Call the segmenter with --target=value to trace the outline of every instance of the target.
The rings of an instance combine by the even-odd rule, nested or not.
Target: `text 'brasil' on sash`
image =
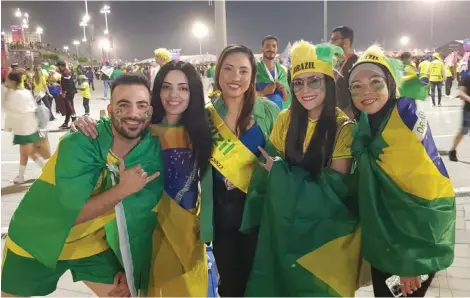
[[[211,160],[211,164],[227,179],[236,187],[245,193],[247,193],[253,170],[257,162],[257,158],[238,138],[225,124],[223,120],[212,105],[207,107],[210,113],[209,122],[210,122],[213,148]]]

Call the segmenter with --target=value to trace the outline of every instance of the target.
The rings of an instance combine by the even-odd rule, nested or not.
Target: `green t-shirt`
[[[122,75],[122,70],[120,69],[114,69],[111,75],[112,80],[113,79],[118,77]]]

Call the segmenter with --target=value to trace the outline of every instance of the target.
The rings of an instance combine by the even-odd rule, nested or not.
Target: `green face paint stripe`
[[[327,90],[323,87],[321,87],[320,90],[320,92],[325,93],[326,91]]]
[[[354,99],[358,99],[360,96],[360,94],[356,93],[352,93],[352,98]]]
[[[375,87],[375,91],[381,91],[385,88],[385,84],[381,83],[379,85],[378,83]]]

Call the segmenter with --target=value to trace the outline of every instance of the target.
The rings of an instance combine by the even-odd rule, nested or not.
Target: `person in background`
[[[69,122],[70,120],[74,121],[76,117],[75,112],[73,100],[76,93],[77,93],[73,77],[65,62],[60,61],[56,64],[61,74],[61,96],[64,100],[65,109],[66,113],[66,117],[64,123],[58,128],[65,129],[69,129]]]
[[[153,90],[153,86],[155,78],[157,74],[161,67],[162,66],[171,60],[171,55],[169,51],[165,48],[159,48],[154,51],[155,59],[156,63],[152,63],[152,65],[149,72],[149,76],[151,86],[151,90]]]
[[[34,73],[32,81],[33,89],[33,94],[38,102],[41,100],[48,109],[50,113],[50,121],[56,120],[52,112],[51,108],[52,100],[52,96],[49,91],[46,79],[43,75],[42,69],[38,66],[34,68]]]
[[[86,76],[88,80],[88,83],[91,87],[93,91],[95,90],[94,83],[94,73],[91,67],[88,67],[86,72]]]
[[[211,63],[209,69],[208,68],[208,73],[207,77],[210,78],[212,78],[213,79],[215,75],[215,64],[213,63]]]
[[[122,75],[122,71],[120,66],[118,64],[114,69],[111,75],[111,79],[113,80],[117,78]]]
[[[430,65],[429,56],[425,56],[423,60],[418,64],[419,73],[419,77],[421,81],[425,82],[429,82],[429,75]]]
[[[445,93],[447,97],[450,97],[452,85],[453,85],[454,76],[452,72],[452,66],[450,65],[445,65],[445,79],[446,77],[445,84]]]
[[[51,64],[50,69],[48,84],[48,89],[50,94],[51,94],[55,101],[55,111],[56,115],[60,115],[64,116],[65,114],[65,110],[64,99],[60,96],[61,94],[60,81],[61,83],[61,75],[56,70],[56,66],[52,65]]]
[[[11,72],[21,72],[22,74],[22,79],[20,83],[19,88],[26,88],[25,82],[27,81],[27,77],[25,69],[20,68],[18,63],[12,63],[11,66]],[[29,91],[31,89],[30,85],[29,87]]]
[[[462,71],[461,76],[460,85],[459,83],[460,89],[460,96],[459,94],[460,99],[464,101],[464,105],[462,119],[462,125],[459,133],[455,136],[451,150],[449,152],[449,159],[456,162],[458,161],[457,154],[457,148],[464,136],[469,134],[470,130],[470,59],[468,59],[468,64],[467,71]]]
[[[291,94],[287,79],[287,75],[283,67],[275,60],[278,49],[278,41],[277,37],[268,34],[262,41],[262,49],[263,55],[262,60],[257,63],[256,90],[260,96],[266,97],[277,105],[281,110],[289,108],[291,101]]]
[[[352,119],[354,116],[352,111],[350,93],[348,87],[347,77],[351,68],[357,62],[358,58],[354,51],[352,47],[354,39],[354,31],[350,28],[346,26],[341,26],[333,29],[331,38],[330,42],[333,44],[342,48],[344,53],[344,62],[339,72],[340,72],[341,76],[337,79],[336,84],[338,89],[337,100],[337,104],[340,109],[344,112]]]
[[[16,184],[20,184],[25,182],[24,176],[27,163],[30,157],[41,169],[44,165],[44,160],[38,154],[34,152],[34,144],[40,140],[38,129],[38,121],[35,114],[37,106],[32,93],[21,86],[22,78],[23,74],[19,72],[11,72],[7,75],[6,82],[6,86],[8,90],[4,98],[2,98],[2,108],[5,113],[5,131],[12,131],[14,135],[13,142],[14,145],[20,145],[20,165],[18,175],[12,180]]]
[[[436,106],[435,101],[435,97],[436,89],[437,87],[438,99],[438,106],[441,107],[442,90],[442,86],[444,81],[445,75],[445,67],[441,57],[439,53],[432,54],[433,60],[430,64],[430,79],[431,95],[433,106],[434,107]]]
[[[107,61],[101,70],[101,79],[103,80],[104,88],[104,100],[107,100],[108,98],[108,94],[111,82],[111,77],[113,70],[113,68],[109,65],[111,64]]]
[[[81,95],[83,99],[83,105],[85,112],[84,116],[89,116],[90,113],[89,102],[91,98],[91,94],[90,87],[87,77],[85,75],[81,75],[79,78],[79,82],[80,84],[78,88],[77,89],[81,91]]]

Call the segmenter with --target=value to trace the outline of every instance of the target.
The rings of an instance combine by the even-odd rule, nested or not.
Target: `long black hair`
[[[184,127],[192,147],[193,155],[194,159],[197,163],[199,168],[199,175],[202,177],[209,165],[209,160],[211,156],[212,148],[212,138],[207,114],[205,110],[205,100],[202,81],[200,76],[192,64],[180,61],[171,61],[162,66],[155,78],[152,94],[151,104],[153,108],[152,123],[157,124],[161,123],[165,115],[165,111],[161,100],[160,93],[164,80],[169,72],[173,70],[179,70],[184,73],[188,81],[190,96],[188,107],[183,113],[180,122]]]
[[[291,165],[298,166],[310,172],[315,177],[321,169],[327,166],[332,157],[337,130],[336,113],[336,88],[334,79],[328,76],[324,76],[324,82],[326,91],[323,105],[323,109],[318,120],[313,134],[307,149],[304,154],[304,145],[308,123],[308,112],[300,103],[296,97],[295,93],[293,93],[293,99],[290,108],[290,121],[285,143],[285,159]],[[294,90],[293,85],[291,85],[291,90]]]
[[[215,71],[215,85],[217,90],[221,90],[219,81],[220,77],[220,73],[223,63],[228,56],[235,53],[243,53],[247,55],[251,66],[252,67],[250,84],[247,90],[244,95],[244,103],[237,121],[236,128],[236,132],[238,136],[242,136],[246,131],[251,119],[257,94],[256,95],[255,83],[257,72],[257,66],[254,54],[250,49],[245,46],[241,45],[229,45],[223,49],[219,57]]]

